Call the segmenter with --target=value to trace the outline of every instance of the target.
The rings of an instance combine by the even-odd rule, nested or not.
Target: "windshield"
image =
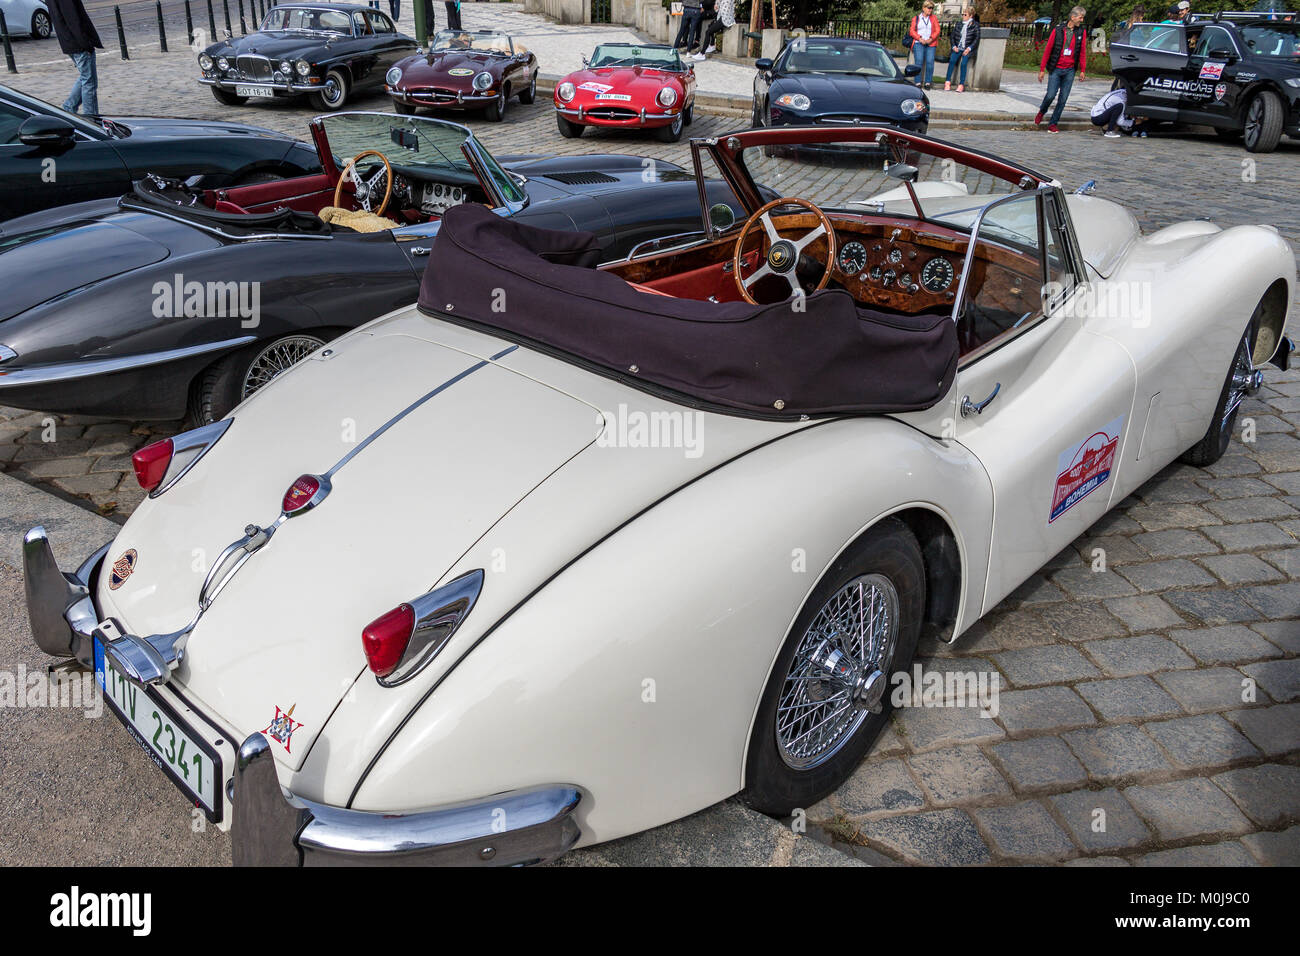
[[[350,36],[352,32],[350,19],[347,13],[333,10],[320,10],[282,7],[273,10],[265,18],[260,28],[262,32],[289,30],[335,33]]]
[[[668,47],[648,47],[629,44],[601,44],[595,48],[589,63],[590,68],[621,66],[637,66],[650,67],[670,71],[683,71],[683,65],[676,50]]]
[[[1289,58],[1300,58],[1300,25],[1278,23],[1273,25],[1258,25],[1242,27],[1240,31],[1248,51],[1258,56]]]
[[[893,60],[883,48],[875,44],[846,40],[807,39],[794,41],[787,47],[782,64],[778,64],[778,71],[789,74],[808,73],[825,73],[876,76],[893,78],[900,74]]]
[[[479,173],[470,163],[462,148],[472,139],[467,129],[453,124],[429,118],[373,113],[344,113],[320,118],[337,168],[342,169],[346,163],[364,151],[371,150],[382,153],[391,165],[417,171],[422,168],[432,171],[439,170],[477,177]],[[511,202],[522,202],[526,196],[516,181],[505,173],[480,144],[475,144],[485,169],[498,193]]]
[[[498,53],[508,55],[513,53],[511,38],[501,34],[482,32],[454,31],[441,31],[436,35],[433,47],[434,51],[449,50],[459,50]]]
[[[933,155],[893,141],[885,152],[870,142],[828,142],[793,146],[754,146],[742,150],[739,157],[757,184],[769,188],[781,196],[807,199],[827,210],[882,213],[901,218],[921,218],[968,231],[979,210],[993,200],[1019,190],[1018,183],[966,166],[947,156]],[[893,170],[896,174],[914,166],[917,174],[913,186],[921,211],[920,215],[903,181],[886,173],[886,165],[904,163]]]

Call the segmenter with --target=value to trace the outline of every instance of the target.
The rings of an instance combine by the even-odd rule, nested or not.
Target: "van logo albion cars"
[[[116,559],[111,567],[110,582],[110,590],[118,590],[133,573],[137,560],[137,552],[133,549],[129,549]]]

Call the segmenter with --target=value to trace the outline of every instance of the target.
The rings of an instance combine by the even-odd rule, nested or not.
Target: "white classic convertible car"
[[[952,641],[1094,522],[1174,459],[1207,465],[1226,450],[1240,402],[1292,348],[1282,333],[1296,271],[1292,251],[1273,228],[1184,222],[1144,237],[1127,210],[1007,161],[887,127],[754,130],[692,144],[697,179],[723,179],[750,216],[739,224],[724,205],[702,210],[703,231],[635,250],[627,260],[597,265],[594,236],[527,227],[470,204],[447,212],[417,305],[375,320],[332,342],[217,422],[140,450],[134,466],[149,496],[116,536],[72,574],[59,571],[42,527],[25,536],[26,586],[33,636],[44,651],[94,668],[114,711],[185,794],[231,832],[236,863],[531,863],[677,819],[734,794],[773,815],[812,805],[850,775],[890,717],[890,676],[906,670],[923,633]],[[766,204],[759,183],[786,197]]]

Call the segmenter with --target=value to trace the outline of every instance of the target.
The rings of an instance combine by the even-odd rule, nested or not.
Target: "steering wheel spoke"
[[[762,266],[747,278],[743,280],[743,287],[747,289],[764,277],[773,274],[773,271],[766,262]]]
[[[375,150],[366,150],[358,154],[346,164],[335,187],[334,206],[340,206],[344,182],[349,181],[354,184],[354,200],[364,210],[381,216],[387,208],[392,195],[394,177],[390,163],[384,154]],[[382,164],[368,179],[357,170],[359,162],[373,156]],[[372,208],[373,198],[383,183],[383,198],[376,208]]]

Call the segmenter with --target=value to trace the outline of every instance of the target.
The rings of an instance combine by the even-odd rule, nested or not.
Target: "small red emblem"
[[[137,552],[133,549],[129,549],[114,561],[111,567],[110,578],[110,590],[118,590],[132,574],[137,561]]]

